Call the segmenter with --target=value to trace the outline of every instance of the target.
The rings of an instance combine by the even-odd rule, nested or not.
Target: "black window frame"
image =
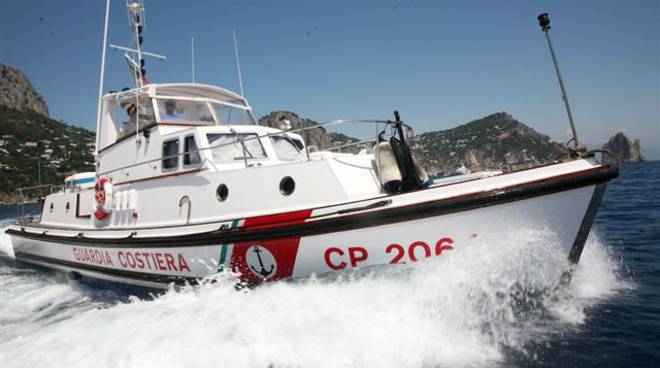
[[[195,134],[190,134],[183,137],[183,158],[182,163],[184,167],[189,166],[195,166],[201,164],[202,160],[201,159],[201,154],[199,150],[199,146],[195,137]],[[195,147],[191,150],[188,146],[189,139],[191,139]]]
[[[174,171],[179,169],[179,164],[180,150],[181,146],[179,138],[164,140],[162,144],[162,154],[161,165],[162,171]],[[172,143],[176,143],[176,157],[169,157],[170,156],[174,156],[166,153],[166,146]],[[169,162],[175,162],[175,165],[170,167],[167,166]],[[168,157],[170,158],[164,158]]]

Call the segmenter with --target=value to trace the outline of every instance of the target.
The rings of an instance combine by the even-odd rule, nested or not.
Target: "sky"
[[[245,94],[258,117],[283,108],[319,122],[343,118],[391,118],[394,109],[419,133],[450,128],[502,110],[559,142],[569,139],[568,121],[547,44],[535,16],[548,11],[552,22],[551,35],[581,141],[592,147],[600,146],[619,130],[640,141],[647,157],[660,160],[660,0],[507,1],[432,1],[410,0],[388,1],[305,1],[299,0],[257,1],[145,0],[146,14],[144,50],[168,55],[166,62],[147,58],[146,71],[151,82],[190,82],[192,78],[190,38],[195,37],[195,81],[239,91],[233,48],[232,29],[237,31]],[[22,69],[47,102],[52,117],[93,130],[96,120],[105,0],[21,1],[0,0],[0,63]],[[128,45],[132,42],[124,0],[111,0],[109,44]],[[125,61],[120,52],[107,51],[105,90],[118,90],[131,84]]]

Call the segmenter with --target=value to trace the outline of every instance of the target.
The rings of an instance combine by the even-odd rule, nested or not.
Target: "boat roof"
[[[87,183],[91,183],[95,182],[96,172],[83,172],[81,173],[76,173],[65,178],[64,180],[65,184],[69,184],[78,185]]]
[[[249,104],[245,98],[234,92],[220,87],[205,84],[193,83],[165,83],[161,84],[149,84],[140,88],[136,88],[124,91],[105,94],[104,99],[109,100],[120,99],[128,95],[134,95],[136,91],[148,93],[149,97],[156,98],[175,98],[179,97],[186,98],[197,98],[220,101],[243,106],[249,109]]]

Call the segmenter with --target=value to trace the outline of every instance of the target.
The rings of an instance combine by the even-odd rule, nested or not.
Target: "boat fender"
[[[390,192],[397,191],[397,189],[400,185],[402,180],[402,176],[394,153],[391,144],[385,140],[377,144],[375,149],[376,165],[378,172],[378,179],[383,188]]]
[[[105,178],[100,178],[97,182],[95,186],[95,194],[96,210],[94,214],[97,219],[101,220],[107,217],[111,213],[112,209],[113,190],[112,185],[109,179]]]

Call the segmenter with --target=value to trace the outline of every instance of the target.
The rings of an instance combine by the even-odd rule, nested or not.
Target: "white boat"
[[[197,281],[221,271],[234,270],[247,282],[262,282],[331,273],[374,265],[412,263],[432,257],[449,257],[476,241],[496,243],[499,235],[528,227],[549,229],[558,237],[557,245],[570,261],[577,264],[608,180],[618,176],[618,167],[599,162],[593,153],[575,151],[553,164],[514,172],[489,171],[430,180],[412,158],[408,145],[407,126],[400,119],[365,122],[381,125],[382,133],[370,143],[374,148],[355,154],[318,150],[308,146],[305,137],[308,130],[334,125],[357,124],[361,121],[344,120],[294,130],[283,123],[282,129],[256,125],[249,102],[241,95],[219,87],[193,83],[145,84],[143,71],[138,73],[136,88],[103,95],[97,136],[97,167],[94,186],[73,185],[76,180],[89,181],[89,174],[67,178],[68,186],[45,197],[40,219],[20,222],[8,228],[17,260],[82,276],[158,288]]]

